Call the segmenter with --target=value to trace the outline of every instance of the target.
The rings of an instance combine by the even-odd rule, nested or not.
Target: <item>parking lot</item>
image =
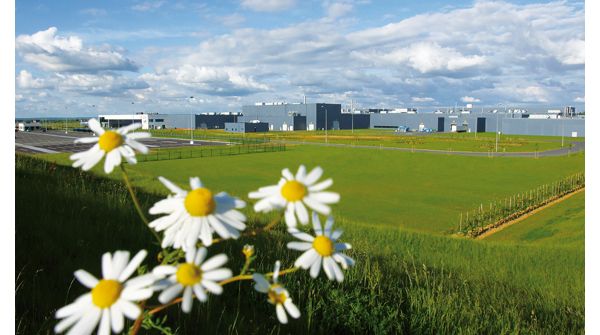
[[[94,135],[86,132],[68,132],[66,135],[64,131],[50,131],[46,132],[40,131],[33,131],[31,132],[15,132],[15,149],[17,152],[32,153],[55,153],[66,152],[73,153],[87,150],[93,146],[93,144],[74,143],[74,140],[80,137],[89,137]],[[150,148],[168,148],[198,146],[209,146],[228,145],[231,144],[227,142],[201,141],[194,140],[194,145],[190,144],[190,139],[162,138],[150,138],[139,140],[144,144]]]

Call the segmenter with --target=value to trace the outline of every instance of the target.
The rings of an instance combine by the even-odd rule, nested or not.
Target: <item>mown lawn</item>
[[[130,167],[134,182],[148,191],[165,194],[166,190],[156,179],[160,174],[184,186],[188,184],[189,176],[199,176],[209,187],[245,198],[249,192],[263,186],[277,183],[282,168],[288,167],[295,171],[300,164],[304,164],[309,168],[319,165],[325,169],[325,176],[335,179],[332,189],[342,194],[342,200],[335,210],[335,215],[350,221],[366,223],[371,226],[398,227],[441,234],[450,232],[457,228],[460,213],[490,202],[555,181],[584,169],[584,154],[534,159],[501,157],[493,158],[398,152],[371,149],[300,146],[288,146],[287,151],[231,156],[145,162]],[[69,165],[68,155],[46,155],[45,158]],[[111,178],[121,179],[119,173],[112,173]],[[103,175],[101,166],[94,170]]]
[[[551,245],[519,245],[467,240],[413,232],[369,220],[360,222],[339,218],[338,225],[346,230],[341,239],[354,245],[349,254],[357,260],[357,266],[347,272],[343,284],[329,282],[322,275],[315,281],[304,271],[281,278],[302,313],[302,317],[286,326],[279,325],[272,307],[263,296],[253,292],[250,281],[229,285],[222,296],[214,296],[205,304],[195,303],[191,315],[183,315],[174,307],[159,317],[168,316],[165,326],[179,334],[202,332],[220,334],[354,333],[467,334],[509,334],[584,333],[584,248],[564,248]],[[101,253],[118,249],[136,251],[144,247],[151,252],[145,263],[154,267],[157,249],[150,233],[139,223],[124,187],[120,182],[47,162],[18,156],[16,166],[16,325],[18,334],[48,334],[56,322],[53,318],[54,311],[84,292],[81,285],[73,280],[72,272],[81,267],[99,275]],[[268,235],[225,242],[210,248],[210,253],[225,252],[234,258],[228,264],[236,273],[243,261],[240,250],[244,243],[256,245],[258,260],[254,265],[257,271],[268,272],[276,259],[281,259],[285,268],[299,255],[284,248],[289,236],[280,228]],[[272,166],[262,171],[246,161],[249,167],[245,176],[259,175],[238,187],[260,185],[266,177],[272,178]],[[244,167],[230,164],[226,157],[220,180],[230,186],[241,182],[242,178],[231,178]],[[348,197],[342,173],[338,173],[335,186],[342,195],[342,206]],[[145,209],[162,196],[143,192],[139,196]],[[188,160],[196,164],[191,173],[210,168],[206,160]],[[265,219],[260,220],[247,209],[251,226],[265,224]],[[363,211],[378,212],[378,207],[363,206]],[[211,176],[205,182],[217,184],[217,176]],[[167,169],[160,172],[175,173]]]
[[[349,130],[328,131],[326,135],[324,131],[303,131],[252,133],[243,134],[226,132],[222,130],[194,130],[194,138],[244,140],[299,141],[306,142],[335,143],[357,145],[377,146],[458,151],[469,151],[486,152],[495,151],[496,135],[492,133],[396,133],[392,130],[386,129],[360,129],[353,132]],[[500,135],[499,139],[498,152],[530,152],[560,149],[562,145],[562,137],[517,135]],[[182,129],[167,129],[165,130],[151,130],[152,134],[156,136],[190,138],[190,131]],[[564,137],[564,145],[568,147],[572,141],[583,141],[583,138],[576,138]]]
[[[485,238],[485,241],[496,242],[522,243],[540,245],[573,246],[571,247],[583,248],[585,237],[585,192],[581,192],[561,202],[539,212],[516,224],[506,228],[490,236]]]

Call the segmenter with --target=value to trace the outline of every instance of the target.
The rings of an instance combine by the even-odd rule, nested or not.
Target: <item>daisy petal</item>
[[[88,120],[88,126],[90,129],[91,130],[98,135],[102,135],[104,133],[104,129],[101,126],[98,120],[94,118]]]
[[[317,166],[306,176],[305,180],[305,184],[308,185],[312,185],[322,176],[323,170],[322,168]]]
[[[284,303],[284,306],[287,311],[290,315],[291,316],[296,319],[300,317],[300,312],[297,307],[293,303],[291,299],[286,299]]]
[[[98,283],[98,279],[97,279],[92,275],[86,271],[84,270],[78,270],[73,274],[80,283],[88,288],[94,288]]]
[[[254,286],[255,290],[263,293],[267,293],[269,289],[270,285],[266,278],[261,274],[257,273],[253,273],[253,280],[254,280],[256,284]]]
[[[208,299],[208,297],[206,293],[200,284],[197,284],[193,286],[193,291],[199,301],[204,302]]]
[[[310,249],[312,247],[312,243],[306,242],[289,242],[286,246],[290,249],[296,250],[303,251]]]
[[[110,311],[111,327],[113,332],[115,333],[119,333],[123,330],[124,324],[124,316],[120,309],[118,304],[114,304],[114,305],[110,307]]]
[[[203,274],[203,279],[205,279],[215,281],[220,281],[231,277],[232,275],[232,271],[228,269],[224,268],[220,268],[222,269],[211,270],[213,271],[208,271]]]
[[[317,258],[316,259],[311,265],[310,270],[310,275],[312,278],[316,278],[318,275],[320,271],[322,261],[322,257],[318,254],[315,252]],[[314,251],[312,248],[310,251]]]
[[[185,288],[183,296],[182,307],[182,311],[188,314],[191,310],[193,301],[193,291],[192,287],[189,286]]]
[[[133,258],[121,273],[119,274],[118,279],[120,281],[124,281],[131,276],[132,273],[137,269],[144,259],[148,253],[144,250],[140,250]]]
[[[110,313],[109,309],[103,309],[102,312],[102,316],[100,321],[100,325],[98,329],[98,335],[110,335]]]
[[[288,321],[287,316],[283,307],[282,304],[277,304],[276,307],[276,311],[277,317],[280,323],[285,324],[287,324]]]
[[[140,315],[141,311],[140,307],[137,305],[133,303],[123,299],[122,299],[117,302],[117,303],[121,312],[129,319],[134,320]]]
[[[201,269],[203,271],[208,271],[216,268],[221,266],[226,263],[228,259],[227,255],[223,254],[219,254],[219,255],[214,256],[202,264]]]
[[[222,293],[223,291],[223,287],[218,284],[210,280],[202,280],[202,286],[208,291],[214,294],[218,295]]]
[[[179,284],[175,284],[170,287],[166,289],[160,294],[158,298],[161,303],[163,304],[167,303],[171,301],[177,296],[180,294],[183,289],[183,285]]]

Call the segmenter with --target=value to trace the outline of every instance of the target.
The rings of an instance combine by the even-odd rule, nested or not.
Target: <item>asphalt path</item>
[[[357,145],[333,143],[306,142],[302,141],[291,141],[281,140],[276,142],[288,144],[299,144],[323,146],[336,147],[359,148],[377,150],[387,150],[409,152],[414,152],[438,154],[451,155],[476,156],[495,157],[528,157],[532,158],[539,157],[547,157],[569,155],[567,154],[583,151],[585,150],[585,142],[573,142],[573,147],[569,149],[566,145],[564,148],[537,152],[485,152],[463,151],[444,150],[422,149],[418,149],[393,147],[377,146]]]
[[[78,138],[94,136],[92,133],[84,132],[70,132],[66,134],[64,132],[56,131],[49,132],[36,131],[32,132],[15,132],[15,150],[19,152],[30,153],[57,153],[64,152],[73,153],[87,150],[95,144],[85,144],[81,143],[75,144],[74,140]],[[174,138],[161,138],[154,137],[150,138],[138,140],[150,148],[165,148],[209,146],[217,146],[228,145],[231,144],[227,142],[205,141],[200,141],[194,140],[193,146],[189,140]]]

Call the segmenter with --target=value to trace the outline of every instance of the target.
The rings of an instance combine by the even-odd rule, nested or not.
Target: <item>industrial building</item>
[[[147,113],[137,113],[135,114],[103,115],[98,116],[100,124],[106,128],[118,128],[132,123],[133,122],[138,122],[142,124],[142,129],[172,129],[183,128],[188,129],[192,128],[199,129],[223,129],[226,122],[237,122],[239,115],[238,113],[214,113],[192,114],[169,114]]]
[[[269,124],[265,122],[225,122],[225,131],[230,132],[244,133],[257,132],[268,132],[269,128]]]
[[[585,137],[585,120],[574,116],[576,112],[572,106],[562,109],[551,109],[544,113],[533,114],[521,109],[514,109],[503,112],[497,110],[474,112],[471,107],[442,111],[419,113],[416,108],[372,109],[359,112],[347,110],[344,114],[340,104],[320,103],[258,103],[253,105],[242,106],[242,113],[165,114],[155,114],[141,113],[129,115],[99,115],[99,119],[104,127],[114,128],[141,121],[143,129],[169,129],[178,128],[191,129],[223,129],[234,132],[251,132],[278,131],[359,129],[378,128],[399,129],[403,131],[458,132],[499,132],[508,134]]]

